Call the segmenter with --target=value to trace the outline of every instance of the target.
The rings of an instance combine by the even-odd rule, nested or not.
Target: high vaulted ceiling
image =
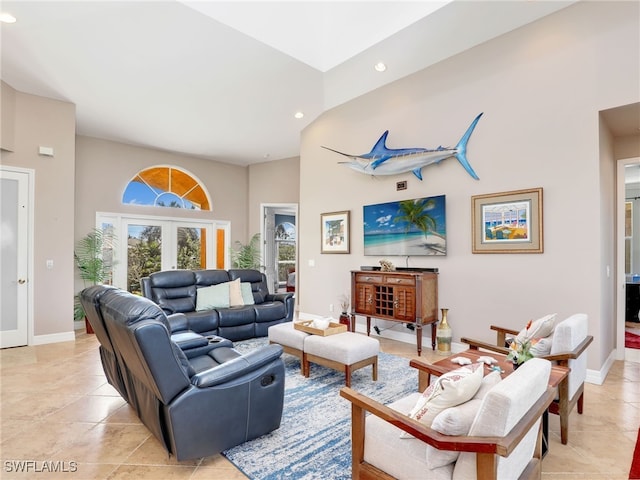
[[[287,1],[227,2],[166,0],[133,2],[101,1],[2,1],[0,8],[18,18],[15,24],[1,24],[1,79],[19,91],[75,103],[78,134],[189,154],[241,165],[298,156],[300,131],[326,110],[372,90],[572,4],[576,0],[548,1],[515,0],[511,1],[393,2],[321,2]],[[387,70],[379,74],[373,67],[379,61],[387,64]],[[305,113],[302,119],[293,118],[297,111]]]

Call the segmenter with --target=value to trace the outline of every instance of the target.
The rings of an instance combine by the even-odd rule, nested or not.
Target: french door
[[[179,219],[157,218],[144,216],[111,218],[107,215],[99,215],[98,226],[104,229],[112,227],[115,233],[115,241],[116,249],[114,267],[114,284],[133,293],[140,293],[140,279],[154,272],[175,269],[227,269],[228,261],[229,226],[229,222],[211,221],[188,221]]]
[[[32,285],[30,281],[32,250],[32,234],[33,178],[35,174],[32,170],[18,169],[11,167],[0,167],[0,299],[0,348],[28,345],[29,339],[29,330],[32,300]]]

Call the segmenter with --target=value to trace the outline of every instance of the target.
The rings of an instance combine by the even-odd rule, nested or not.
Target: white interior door
[[[276,258],[275,249],[275,210],[268,207],[264,209],[264,234],[261,238],[263,246],[263,260],[267,282],[270,293],[274,293],[278,290],[277,283]]]
[[[28,345],[31,286],[29,282],[30,234],[31,193],[33,172],[0,168],[0,277],[1,281],[0,292],[0,348]]]

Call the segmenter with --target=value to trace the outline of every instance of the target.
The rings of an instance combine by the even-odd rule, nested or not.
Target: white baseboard
[[[33,336],[32,341],[29,345],[42,345],[46,344],[64,342],[71,341],[75,341],[75,333],[76,332],[72,331],[54,334],[42,335]]]

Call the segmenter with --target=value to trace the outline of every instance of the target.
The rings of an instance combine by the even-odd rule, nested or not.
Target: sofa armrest
[[[265,299],[267,301],[280,301],[286,304],[286,300],[293,297],[293,293],[286,292],[288,293],[282,293],[268,294]]]
[[[294,312],[294,304],[295,300],[294,298],[294,294],[290,292],[284,293],[268,294],[265,299],[267,301],[280,301],[284,303],[286,310],[286,314],[285,321],[292,321]]]
[[[506,355],[509,353],[509,349],[506,347],[488,343],[481,341],[462,337],[461,342],[469,345],[470,349],[475,350],[483,349],[497,353]]]
[[[496,331],[496,346],[506,346],[505,343],[508,334],[509,335],[516,337],[520,331],[512,329],[498,326],[494,325],[490,325],[490,329]]]
[[[282,346],[276,344],[272,344],[253,351],[234,359],[228,361],[220,365],[201,372],[195,375],[191,379],[191,383],[195,386],[201,388],[205,388],[214,386],[231,381],[259,368],[271,362],[280,358],[283,352]]]
[[[586,349],[590,345],[593,340],[593,336],[588,335],[574,350],[563,352],[558,352],[554,354],[547,355],[540,357],[552,361],[556,361],[560,365],[564,366],[568,366],[568,360],[573,359],[577,359]]]
[[[186,316],[182,313],[172,313],[174,314],[167,315],[167,319],[170,326],[170,333],[174,333],[188,330],[188,320]]]

